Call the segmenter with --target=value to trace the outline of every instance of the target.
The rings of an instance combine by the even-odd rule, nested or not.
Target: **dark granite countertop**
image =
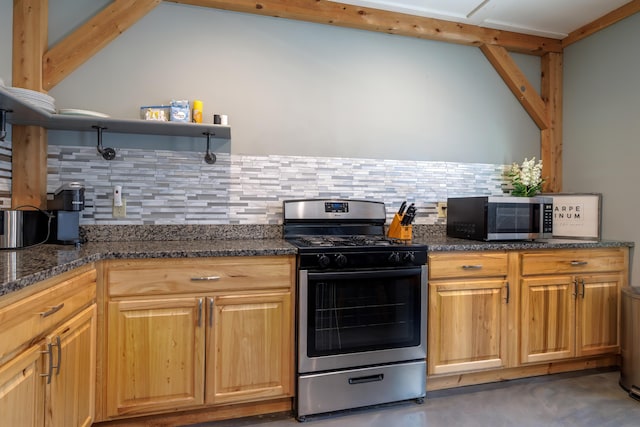
[[[517,250],[546,249],[599,248],[624,247],[634,247],[634,242],[594,240],[552,239],[529,241],[496,241],[490,242],[460,239],[443,236],[429,236],[424,238],[414,239],[414,243],[426,244],[430,252],[457,251]]]
[[[108,259],[178,258],[190,257],[237,256],[291,255],[297,253],[296,248],[280,238],[272,238],[244,239],[179,240],[99,241],[86,243],[79,247],[60,245],[43,245],[26,249],[0,251],[0,297],[46,279],[92,262]],[[634,247],[632,242],[603,241],[563,240],[503,242],[485,242],[448,238],[441,235],[425,234],[416,236],[413,242],[427,245],[429,251],[464,251],[575,248]]]
[[[19,290],[30,285],[92,262],[108,259],[178,258],[191,257],[288,255],[297,254],[296,248],[281,239],[235,239],[237,240],[153,241],[100,242],[88,242],[79,247],[60,245],[43,245],[27,249],[4,251],[0,252],[0,296]]]

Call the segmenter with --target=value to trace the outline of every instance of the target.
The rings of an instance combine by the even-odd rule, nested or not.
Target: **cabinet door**
[[[473,370],[504,367],[506,363],[507,305],[507,281],[499,279],[451,281],[434,282],[429,284],[429,299],[428,370],[430,375],[455,373]]]
[[[578,284],[578,292],[576,308],[577,344],[577,356],[582,356],[607,353],[615,353],[619,351],[619,340],[618,323],[620,300],[620,288],[623,280],[622,275],[611,274],[609,275],[597,275],[580,277],[576,279]]]
[[[548,277],[528,278],[522,280],[521,321],[521,363],[538,362],[574,357],[575,353],[575,288],[572,276],[550,276]]]
[[[188,297],[176,298],[166,299],[133,300],[111,301],[108,306],[107,414],[111,416],[159,412],[164,410],[195,406],[203,404],[204,388],[204,337],[203,298]]]
[[[44,423],[43,401],[44,397],[44,382],[41,376],[41,345],[36,345],[26,350],[0,368],[0,425],[16,427],[42,427]]]
[[[208,299],[208,320],[210,324],[207,340],[207,358],[206,397],[207,403],[226,403],[277,397],[292,396],[293,359],[291,292],[278,292],[276,293],[247,295],[217,296]]]
[[[47,372],[48,377],[45,402],[46,414],[46,425],[50,427],[89,427],[94,420],[95,399],[96,343],[96,308],[94,304],[63,325],[46,338],[48,350],[45,354],[45,366],[48,371],[51,365],[51,372]]]

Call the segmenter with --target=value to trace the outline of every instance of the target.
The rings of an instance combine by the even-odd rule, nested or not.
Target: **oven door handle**
[[[326,280],[339,279],[343,280],[348,279],[385,278],[394,278],[409,277],[419,275],[423,272],[421,267],[417,267],[415,268],[409,268],[385,270],[357,271],[322,272],[307,273],[310,280]]]

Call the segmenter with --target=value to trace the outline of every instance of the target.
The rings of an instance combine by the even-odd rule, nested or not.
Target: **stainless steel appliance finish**
[[[299,220],[309,221],[344,219],[350,220],[365,221],[369,220],[378,221],[382,219],[383,223],[386,216],[385,204],[380,202],[337,199],[302,199],[300,200],[289,200],[284,203],[284,216],[288,222]]]
[[[2,223],[0,227],[1,234],[0,237],[0,248],[6,249],[19,248],[23,247],[23,218],[24,212],[19,210],[1,210],[0,220]]]
[[[424,392],[426,381],[426,360],[412,362],[369,367],[301,376],[298,379],[298,393],[297,414],[299,418],[307,414],[315,414],[331,412],[359,407],[413,399],[425,396]]]
[[[330,199],[284,201],[284,237],[298,248],[297,347],[298,360],[297,391],[295,408],[298,419],[302,420],[311,415],[409,399],[422,400],[426,393],[426,331],[427,283],[426,246],[388,239],[384,235],[386,212],[383,203],[358,200]]]
[[[531,240],[552,237],[553,227],[553,198],[544,196],[528,197],[502,196],[481,196],[479,197],[466,197],[448,198],[447,205],[447,236],[459,238],[490,241],[509,240]]]
[[[299,271],[298,304],[298,324],[308,326],[298,328],[298,372],[305,373],[379,364],[426,358],[426,344],[422,326],[426,325],[427,265],[415,268],[386,270],[376,269],[361,272],[337,273],[311,273],[305,270]],[[392,295],[392,287],[405,287],[399,297]],[[350,285],[358,294],[358,300],[346,290]],[[357,334],[357,343],[348,342],[349,334]],[[310,286],[316,290],[312,303],[309,299]],[[385,319],[380,319],[384,310],[393,310],[393,313],[384,313]],[[310,340],[309,334],[315,331],[317,336]],[[414,313],[410,313],[412,303],[416,304]],[[412,321],[416,323],[416,329],[410,330]],[[341,311],[350,311],[348,319]],[[320,317],[327,313],[332,317],[328,319]],[[318,336],[318,329],[324,333],[322,337]],[[348,325],[340,325],[340,320],[345,323],[349,321]],[[398,309],[407,311],[397,313]],[[354,321],[355,316],[362,317]],[[380,296],[381,290],[386,295]]]

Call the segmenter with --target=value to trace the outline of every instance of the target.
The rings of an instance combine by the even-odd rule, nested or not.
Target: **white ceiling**
[[[629,0],[330,0],[336,2],[421,16],[491,28],[558,39],[563,39],[571,32],[591,22],[629,2]]]

